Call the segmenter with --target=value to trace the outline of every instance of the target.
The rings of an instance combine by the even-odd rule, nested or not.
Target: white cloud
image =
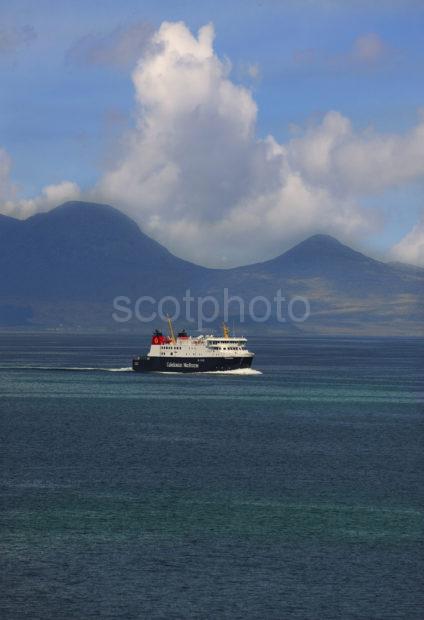
[[[217,57],[213,49],[214,28],[210,25],[201,28],[197,37],[193,36],[183,23],[164,23],[155,36],[156,47],[141,59],[133,74],[137,104],[137,129],[127,137],[126,155],[101,181],[97,190],[102,198],[120,206],[139,222],[142,228],[176,253],[192,260],[208,264],[234,264],[270,256],[281,251],[291,239],[305,235],[315,228],[346,234],[365,226],[364,219],[351,199],[335,201],[326,187],[316,187],[305,181],[296,169],[290,166],[287,148],[278,144],[271,136],[261,141],[255,135],[257,109],[250,92],[229,80],[229,66]]]
[[[365,215],[358,204],[360,197],[415,178],[424,173],[424,122],[405,135],[383,136],[370,131],[359,133],[354,131],[349,120],[336,112],[329,112],[321,123],[304,131],[283,146],[270,136],[263,140],[256,136],[256,105],[249,90],[230,81],[230,64],[219,59],[213,49],[214,30],[211,24],[201,28],[196,38],[182,22],[163,24],[152,40],[155,45],[144,54],[133,73],[136,98],[136,129],[127,135],[124,155],[100,181],[96,191],[101,198],[119,206],[138,221],[144,230],[180,256],[209,265],[235,264],[268,258],[286,249],[288,245],[313,232],[326,231],[345,239],[373,229],[375,222],[369,212]]]
[[[363,210],[360,205],[362,197],[424,177],[424,119],[405,134],[382,135],[371,130],[356,132],[349,119],[334,111],[327,113],[320,123],[298,129],[295,136],[285,144],[279,144],[273,136],[259,138],[256,133],[257,108],[250,91],[230,79],[230,64],[217,56],[213,48],[214,31],[212,25],[203,26],[195,37],[184,24],[164,22],[155,34],[151,43],[145,47],[132,76],[136,98],[135,127],[124,136],[119,155],[89,196],[119,207],[137,221],[142,229],[178,255],[198,263],[219,266],[243,264],[276,256],[292,244],[315,232],[327,232],[347,241],[374,230],[377,225],[375,212]],[[69,181],[45,187],[34,199],[20,199],[18,189],[10,180],[10,158],[0,150],[0,197],[5,213],[23,217],[79,196],[79,186]],[[377,54],[371,43],[360,47],[362,54]]]
[[[392,250],[392,254],[395,259],[407,263],[419,265],[424,267],[424,216],[412,229]]]
[[[38,212],[42,212],[47,211],[69,200],[77,200],[80,196],[80,189],[76,183],[69,181],[62,181],[57,184],[48,185],[42,188],[40,195],[33,198],[25,199],[21,199],[13,201],[6,201],[5,206],[4,213],[20,219],[26,218]]]
[[[63,181],[57,184],[52,184],[44,187],[41,191],[40,195],[33,198],[19,198],[19,187],[11,181],[11,158],[5,150],[0,148],[0,213],[21,219],[23,219],[30,216],[37,212],[49,210],[68,200],[77,199],[80,195],[80,189],[76,183],[69,181]]]
[[[289,158],[293,166],[300,171],[304,178],[309,182],[330,187],[339,192],[358,196],[381,191],[394,186],[400,185],[424,176],[424,118],[414,127],[404,134],[382,135],[370,130],[359,133],[354,131],[349,120],[336,112],[329,112],[321,124],[311,128],[299,138],[293,139],[289,145]]]

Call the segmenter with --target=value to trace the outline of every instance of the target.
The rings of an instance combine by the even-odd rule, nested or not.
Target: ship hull
[[[234,357],[205,357],[201,358],[175,357],[176,358],[145,356],[134,359],[132,365],[134,371],[139,372],[162,372],[191,373],[205,372],[224,371],[250,368],[253,360],[253,354],[252,356]]]

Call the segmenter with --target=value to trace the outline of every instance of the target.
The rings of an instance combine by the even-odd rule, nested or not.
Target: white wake
[[[150,371],[142,372],[139,374],[149,374],[152,372],[155,374],[176,375],[182,375],[186,376],[195,375],[224,375],[249,376],[262,375],[262,372],[254,369],[244,368],[246,369],[237,369],[221,371],[192,371],[188,372],[180,371]]]
[[[127,367],[110,368],[100,367],[68,367],[46,366],[0,366],[0,368],[16,370],[32,370],[66,372],[94,371],[95,372],[133,372],[133,367]],[[181,374],[185,375],[190,374],[226,375],[245,376],[253,376],[262,375],[261,371],[250,368],[244,368],[242,369],[238,369],[218,371],[183,372],[173,371],[155,371],[156,373],[165,374]],[[147,371],[139,374],[151,374]]]
[[[198,373],[201,374],[219,374],[228,375],[249,376],[260,375],[264,374],[261,371],[250,368],[246,368],[242,369],[237,369],[221,371],[207,371],[204,373]]]

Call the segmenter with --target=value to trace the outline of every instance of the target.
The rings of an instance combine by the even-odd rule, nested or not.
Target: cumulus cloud
[[[154,30],[152,25],[144,21],[140,21],[129,25],[122,25],[107,33],[91,33],[79,39],[68,51],[66,57],[68,63],[80,65],[87,65],[108,66],[125,69],[134,66],[149,44]]]
[[[69,181],[63,181],[57,184],[52,184],[44,187],[39,195],[33,198],[24,198],[20,197],[19,187],[11,180],[11,158],[5,150],[0,147],[0,213],[22,219],[30,216],[37,212],[46,211],[68,200],[77,199],[80,195],[80,189],[76,183]]]
[[[359,196],[381,191],[413,180],[424,176],[424,118],[414,127],[404,134],[381,135],[369,129],[359,133],[354,131],[349,120],[337,112],[331,112],[326,115],[321,124],[310,128],[300,137],[292,140],[288,148],[290,162],[302,175],[310,183],[333,187],[334,191],[344,195],[348,194]]]
[[[424,267],[424,216],[401,241],[392,248],[392,256],[396,259],[403,262],[419,265]]]
[[[126,133],[111,165],[90,193],[90,198],[113,204],[135,219],[143,230],[180,256],[204,265],[229,266],[272,258],[306,236],[318,232],[330,233],[346,241],[375,230],[380,224],[371,213],[360,208],[362,198],[424,177],[424,118],[404,134],[384,135],[371,130],[357,131],[346,117],[335,111],[327,113],[319,123],[298,128],[291,139],[282,145],[272,136],[258,137],[256,128],[257,110],[251,91],[231,79],[229,62],[218,57],[213,48],[214,30],[211,24],[205,26],[194,36],[184,24],[164,22],[143,49],[132,75],[135,92],[135,126]],[[46,186],[36,198],[22,199],[10,176],[10,159],[5,151],[0,151],[0,197],[3,213],[23,217],[81,195],[78,186],[70,181]],[[380,52],[370,43],[358,46],[358,53],[370,58]],[[414,234],[407,243],[412,247],[418,237]]]
[[[76,183],[69,181],[63,181],[56,184],[49,185],[44,187],[39,195],[33,198],[22,198],[15,200],[6,200],[3,204],[1,209],[2,213],[20,219],[24,219],[38,212],[47,211],[69,200],[77,200],[80,196],[80,189]]]
[[[311,233],[321,231],[333,233],[346,240],[375,226],[369,213],[365,215],[359,205],[359,197],[424,175],[424,123],[404,135],[383,136],[370,131],[355,133],[349,120],[336,112],[329,112],[320,123],[303,131],[285,144],[279,144],[272,135],[262,139],[256,136],[257,107],[249,90],[231,81],[229,64],[218,58],[213,48],[214,31],[212,25],[203,26],[195,37],[183,23],[164,23],[153,37],[154,46],[143,55],[133,73],[136,98],[136,128],[126,136],[123,157],[103,176],[96,190],[102,199],[119,206],[138,221],[144,230],[180,256],[209,265],[232,265],[277,255],[290,244]]]

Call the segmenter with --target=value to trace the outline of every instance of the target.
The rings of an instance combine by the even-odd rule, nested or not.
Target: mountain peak
[[[350,252],[354,252],[356,251],[344,244],[334,237],[326,234],[315,234],[302,241],[292,248],[288,250],[285,254],[294,250],[300,250],[304,251],[305,249],[316,250],[320,252],[327,250],[338,251],[348,250]]]
[[[49,220],[53,220],[56,222],[68,220],[71,224],[88,224],[93,221],[100,222],[111,222],[115,224],[123,224],[137,230],[138,228],[137,224],[129,217],[117,209],[107,204],[79,201],[68,201],[49,211],[36,214],[25,220],[32,224]]]
[[[94,245],[103,247],[105,251],[109,252],[111,244],[119,245],[124,253],[129,251],[142,240],[146,247],[165,255],[168,251],[142,232],[136,222],[116,208],[106,204],[78,201],[68,201],[49,211],[36,214],[28,218],[24,223],[28,231],[38,231],[42,234],[46,245],[50,245],[53,238],[65,247],[70,243],[89,247]]]
[[[279,264],[283,263],[288,264],[293,263],[298,267],[305,263],[310,267],[319,263],[325,263],[335,261],[346,260],[358,262],[371,261],[374,260],[344,244],[332,236],[324,234],[315,234],[302,241],[274,259],[267,262]]]
[[[305,241],[310,241],[329,242],[333,242],[340,243],[340,241],[334,237],[330,236],[332,235],[327,235],[323,233],[317,233],[317,234],[306,237]]]
[[[88,211],[98,214],[105,213],[113,214],[117,214],[121,215],[126,218],[126,216],[120,211],[114,207],[110,205],[103,203],[90,202],[77,200],[67,201],[56,207],[50,212],[60,213],[64,213]]]
[[[313,277],[320,277],[324,275],[341,281],[352,277],[362,269],[367,269],[371,264],[378,268],[384,268],[383,264],[349,247],[330,235],[324,234],[316,234],[307,238],[274,259],[261,264],[261,268],[269,269],[273,272],[290,277],[298,276]]]
[[[323,234],[319,233],[321,234],[316,234],[312,235],[304,240],[304,242],[310,242],[329,243],[333,243],[340,244],[341,246],[341,242],[333,236],[327,234]]]

